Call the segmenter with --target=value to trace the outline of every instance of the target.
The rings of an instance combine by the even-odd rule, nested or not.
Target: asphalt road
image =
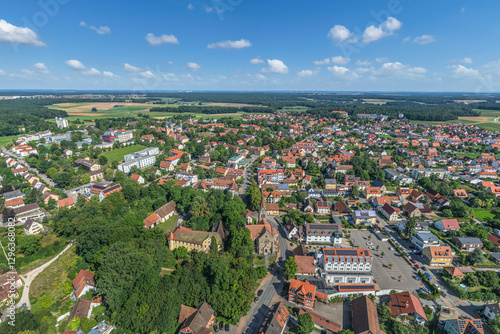
[[[276,294],[280,295],[284,285],[284,277],[281,268],[284,264],[288,255],[288,248],[287,246],[288,242],[279,226],[276,219],[281,220],[280,216],[269,216],[265,218],[273,227],[277,228],[280,234],[279,238],[280,246],[280,252],[278,264],[275,267],[272,272],[273,276],[269,281],[265,283],[262,289],[263,291],[258,301],[253,303],[250,310],[247,314],[247,321],[241,333],[250,334],[260,333],[260,328],[269,311],[271,311],[273,305],[272,302]]]

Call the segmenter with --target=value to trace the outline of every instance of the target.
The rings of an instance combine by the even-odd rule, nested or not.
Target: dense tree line
[[[150,108],[150,112],[158,112],[181,113],[189,113],[210,114],[214,114],[235,113],[239,112],[252,113],[272,113],[276,111],[272,108],[266,107],[259,107],[243,106],[239,107],[219,106],[180,106],[176,107],[156,107]]]

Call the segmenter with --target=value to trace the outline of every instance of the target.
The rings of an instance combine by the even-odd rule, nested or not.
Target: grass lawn
[[[254,259],[254,266],[260,266],[265,265],[265,257],[263,256],[255,256]]]
[[[473,215],[478,219],[482,221],[483,220],[487,218],[491,218],[495,216],[494,215],[491,211],[478,209],[474,209],[476,210],[473,210]]]
[[[0,137],[0,146],[3,146],[12,142],[12,140],[14,140],[20,137],[21,136],[9,136],[7,137]]]
[[[463,157],[467,157],[473,159],[474,159],[481,155],[476,153],[472,153],[458,152],[460,153],[455,153],[456,156]]]
[[[178,215],[173,215],[173,216],[163,223],[160,223],[156,228],[160,229],[161,230],[166,234],[170,234],[169,233],[174,231],[176,223],[179,217]]]
[[[34,301],[32,308],[36,310],[42,308],[50,308],[55,304],[60,302],[72,292],[72,277],[68,277],[68,275],[72,269],[77,263],[78,257],[74,251],[76,246],[73,246],[68,250],[36,277],[31,284],[30,289],[30,300]]]
[[[114,161],[123,161],[124,157],[124,155],[136,152],[146,148],[145,146],[139,145],[134,145],[126,147],[110,151],[104,152],[103,155],[107,158],[110,163]]]

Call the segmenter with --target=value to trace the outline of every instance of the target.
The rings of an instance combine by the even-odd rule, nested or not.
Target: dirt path
[[[73,240],[56,256],[52,259],[39,267],[34,269],[29,272],[23,277],[24,281],[24,287],[22,296],[18,303],[16,304],[16,308],[23,306],[23,303],[29,310],[31,307],[29,296],[29,289],[32,282],[36,277],[40,273],[57,259],[73,245]]]

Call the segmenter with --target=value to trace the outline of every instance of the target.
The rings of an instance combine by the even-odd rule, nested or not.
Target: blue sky
[[[454,0],[425,1],[403,0],[339,1],[335,0],[319,1],[203,0],[133,1],[24,0],[0,3],[0,89],[124,89],[147,90],[314,90],[337,91],[463,91],[487,93],[500,91],[500,22],[497,17],[500,10],[500,2],[491,0],[478,2]]]

